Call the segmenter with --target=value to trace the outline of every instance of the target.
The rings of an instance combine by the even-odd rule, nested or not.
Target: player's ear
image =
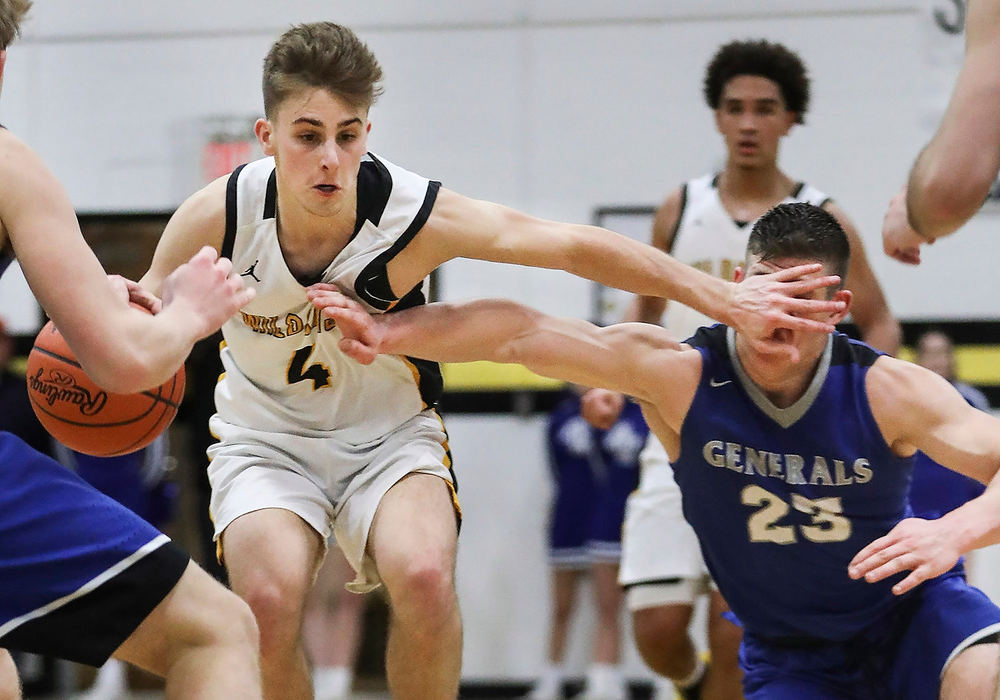
[[[734,269],[733,276],[733,280],[735,283],[739,283],[743,281],[746,277],[745,269],[743,265],[739,265]]]
[[[275,155],[275,149],[272,142],[273,132],[273,128],[270,121],[264,118],[260,118],[255,122],[254,131],[263,152],[266,156],[271,156]]]
[[[839,289],[832,295],[832,300],[837,301],[843,301],[845,305],[844,309],[842,311],[834,313],[830,321],[831,323],[836,324],[841,322],[849,313],[852,299],[852,291],[845,289]]]

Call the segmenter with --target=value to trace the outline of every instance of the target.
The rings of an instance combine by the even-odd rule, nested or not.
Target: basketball
[[[86,375],[58,329],[49,320],[38,334],[27,360],[26,380],[31,404],[41,423],[55,439],[72,449],[92,456],[109,457],[131,453],[148,445],[168,427],[175,417],[184,391],[185,377],[183,365],[172,377],[159,387],[133,394],[118,394],[103,390]]]

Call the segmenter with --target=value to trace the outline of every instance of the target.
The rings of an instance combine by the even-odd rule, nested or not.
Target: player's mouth
[[[753,141],[742,140],[737,143],[738,150],[742,154],[747,155],[755,153],[758,149],[757,143]]]
[[[338,186],[330,184],[320,184],[315,186],[314,185],[314,189],[324,195],[331,195],[336,193],[340,189]]]

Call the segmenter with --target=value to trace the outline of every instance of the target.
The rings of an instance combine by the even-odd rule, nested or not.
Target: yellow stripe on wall
[[[1000,345],[969,345],[956,346],[955,351],[957,379],[971,384],[993,386],[1000,385]],[[912,362],[915,358],[915,353],[912,347],[907,346],[901,349],[898,357]]]
[[[468,363],[442,364],[445,391],[491,391],[514,390],[540,390],[559,389],[565,382],[540,376],[519,365],[511,364],[503,364],[482,361]]]

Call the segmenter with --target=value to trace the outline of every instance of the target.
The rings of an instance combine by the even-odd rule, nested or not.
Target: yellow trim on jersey
[[[419,394],[420,392],[420,371],[407,357],[400,355],[400,358],[410,371],[412,375]],[[422,394],[420,397],[422,406],[421,411],[429,408],[428,404],[423,399]]]
[[[533,390],[558,389],[565,382],[540,376],[519,365],[511,364],[501,364],[483,361],[465,363],[441,364],[445,391],[460,391]]]

